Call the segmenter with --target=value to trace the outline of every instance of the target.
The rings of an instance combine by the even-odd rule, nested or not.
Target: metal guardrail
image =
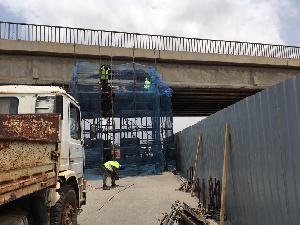
[[[93,45],[108,46],[130,48],[152,49],[159,50],[182,51],[189,52],[210,53],[232,55],[259,56],[285,58],[300,59],[300,47],[255,43],[233,41],[217,40],[168,36],[121,32],[67,27],[30,24],[23,23],[1,22],[0,20],[0,39],[5,39],[31,41],[52,42],[61,43],[78,44]]]

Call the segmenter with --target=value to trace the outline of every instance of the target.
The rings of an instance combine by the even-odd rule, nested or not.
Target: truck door
[[[84,151],[83,146],[82,134],[81,125],[81,121],[79,108],[77,108],[74,104],[70,103],[69,111],[70,113],[70,122],[69,120],[70,128],[70,153],[69,151],[70,157],[70,169],[74,171],[75,172],[77,177],[79,177],[83,176]]]

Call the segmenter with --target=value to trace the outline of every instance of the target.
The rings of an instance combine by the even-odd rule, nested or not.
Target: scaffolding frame
[[[102,168],[103,161],[115,160],[127,166],[127,174],[132,175],[148,174],[154,172],[161,172],[165,167],[167,162],[174,160],[173,133],[173,122],[171,104],[171,99],[172,89],[165,84],[154,67],[134,63],[130,63],[118,65],[113,64],[109,84],[109,90],[106,94],[101,91],[100,78],[100,63],[77,62],[75,67],[73,76],[70,83],[71,93],[80,104],[84,121],[84,132],[85,142],[88,143],[86,149],[87,168]],[[89,154],[95,156],[94,151],[99,152],[97,161],[90,159]],[[149,81],[147,86],[145,80]]]

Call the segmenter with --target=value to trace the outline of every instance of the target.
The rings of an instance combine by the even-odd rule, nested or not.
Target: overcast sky
[[[75,27],[139,33],[179,36],[210,39],[240,41],[255,42],[273,44],[281,44],[293,46],[300,46],[300,0],[83,0],[0,0],[0,20],[7,22],[17,22]],[[182,119],[174,119],[175,132],[181,129],[189,123],[193,123],[198,119]]]

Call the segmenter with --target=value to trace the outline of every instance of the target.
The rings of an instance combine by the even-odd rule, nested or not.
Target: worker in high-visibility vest
[[[145,80],[144,87],[144,89],[149,90],[150,86],[150,82],[147,77]]]
[[[123,170],[125,169],[125,165],[121,165],[116,161],[109,161],[103,164],[104,168],[103,185],[103,190],[108,190],[111,188],[109,187],[108,187],[106,183],[108,176],[111,176],[111,187],[115,187],[116,186],[115,181],[116,180],[120,179],[119,178],[117,174],[117,172],[119,169]]]
[[[110,67],[107,65],[105,65],[101,67],[101,76],[102,90],[103,92],[107,92],[107,89],[108,79],[110,71]]]

